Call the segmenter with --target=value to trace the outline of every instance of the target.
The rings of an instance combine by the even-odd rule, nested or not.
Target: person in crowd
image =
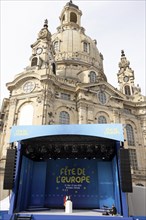
[[[117,210],[115,206],[114,205],[113,203],[111,210],[110,208],[109,213],[112,215],[116,215],[117,214]]]

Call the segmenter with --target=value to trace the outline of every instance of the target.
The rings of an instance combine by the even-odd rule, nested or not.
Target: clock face
[[[36,51],[37,53],[39,55],[42,53],[43,49],[39,47],[39,49],[38,47]]]
[[[30,81],[26,82],[23,86],[23,90],[25,93],[29,93],[33,91],[35,87],[35,83],[33,81]]]
[[[127,76],[124,77],[124,82],[128,82],[129,81],[129,77]]]

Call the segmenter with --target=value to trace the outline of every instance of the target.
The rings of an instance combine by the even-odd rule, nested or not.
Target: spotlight
[[[29,144],[26,148],[26,154],[30,154],[34,152],[34,150],[32,146],[30,145]]]
[[[72,153],[77,153],[78,151],[78,149],[76,145],[73,145],[72,148]]]
[[[107,151],[106,146],[105,145],[101,145],[101,151],[102,153]]]
[[[99,145],[95,145],[94,148],[95,152],[98,152],[100,150],[100,146]]]
[[[88,146],[87,147],[87,151],[88,153],[92,153],[93,151],[92,147],[90,145]]]
[[[43,153],[47,153],[47,148],[44,146],[43,145],[40,149],[40,152]]]
[[[71,152],[70,151],[70,149],[68,145],[65,145],[64,147],[64,151],[67,153]]]
[[[60,153],[61,150],[60,150],[59,146],[55,146],[55,148],[54,152],[59,153]]]

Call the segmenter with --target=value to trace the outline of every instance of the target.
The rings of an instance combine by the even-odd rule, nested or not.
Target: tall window
[[[56,41],[55,40],[54,47],[55,52],[58,52],[59,50],[59,43],[60,42]]]
[[[65,19],[65,15],[63,15],[62,21],[66,20]]]
[[[34,57],[31,62],[31,66],[36,66],[37,64],[37,57]]]
[[[77,15],[73,12],[71,12],[70,15],[70,22],[78,23],[77,22]]]
[[[106,94],[103,92],[99,92],[98,94],[98,98],[100,102],[100,103],[105,104],[106,102]]]
[[[129,124],[126,125],[127,141],[129,146],[135,146],[134,134],[132,126]]]
[[[101,124],[106,124],[107,122],[106,118],[103,116],[99,116],[98,119],[98,123]]]
[[[131,95],[130,88],[127,84],[125,87],[125,94],[127,95]]]
[[[19,118],[18,125],[32,125],[33,121],[33,114],[34,110],[32,105],[30,104],[25,104],[20,108],[19,113]]]
[[[64,111],[62,111],[61,113],[60,111],[59,119],[59,123],[62,124],[69,124],[70,122],[70,118],[68,113]]]
[[[88,52],[88,43],[87,42],[83,42],[83,50],[84,52]]]
[[[93,71],[91,71],[89,76],[90,78],[90,83],[92,83],[96,82],[96,73]]]
[[[134,149],[129,149],[130,162],[131,166],[134,170],[137,170],[138,168],[137,161],[136,150]]]

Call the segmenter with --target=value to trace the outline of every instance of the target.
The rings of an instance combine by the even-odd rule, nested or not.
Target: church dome
[[[104,75],[103,64],[103,58],[102,54],[98,50],[96,44],[96,40],[92,40],[90,37],[85,34],[85,29],[81,25],[81,19],[82,13],[78,6],[77,6],[70,1],[64,7],[61,13],[60,18],[60,25],[57,29],[57,33],[52,35],[52,40],[54,47],[56,64],[57,62],[58,75],[63,76],[67,73],[67,77],[76,78],[80,78],[81,81],[87,82],[87,76],[90,71],[95,71],[97,76],[98,80],[106,80],[106,76]]]

